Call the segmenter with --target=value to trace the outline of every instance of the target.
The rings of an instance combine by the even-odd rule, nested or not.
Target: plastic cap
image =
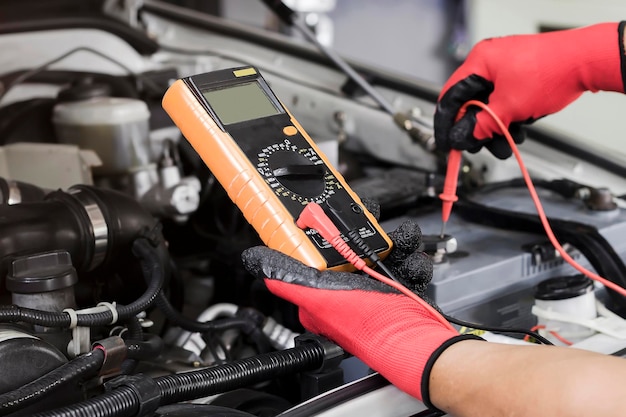
[[[583,275],[575,275],[573,276],[567,276],[551,278],[543,281],[537,285],[535,293],[535,298],[539,300],[560,300],[572,298],[583,295],[593,290],[593,281]]]
[[[11,270],[7,276],[6,287],[8,291],[24,294],[47,292],[70,287],[78,281],[77,273],[72,264],[70,254],[66,251],[53,251],[16,258],[12,263]]]

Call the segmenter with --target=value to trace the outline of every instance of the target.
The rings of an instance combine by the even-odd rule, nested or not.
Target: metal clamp
[[[93,198],[79,188],[73,188],[67,191],[77,200],[78,200],[85,210],[90,221],[94,240],[93,255],[89,269],[92,269],[99,265],[104,259],[107,251],[108,241],[108,228],[105,217],[97,203]]]
[[[96,342],[92,345],[92,349],[98,349],[103,351],[105,355],[104,361],[100,371],[99,375],[104,377],[118,375],[121,371],[122,364],[127,357],[127,347],[121,337],[117,336],[113,336]]]

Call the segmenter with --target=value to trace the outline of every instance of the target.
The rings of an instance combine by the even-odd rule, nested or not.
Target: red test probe
[[[474,105],[479,107],[493,118],[500,128],[509,144],[516,159],[525,182],[547,236],[553,246],[565,261],[578,271],[593,280],[598,282],[625,297],[626,297],[626,289],[613,282],[608,280],[578,264],[567,252],[558,241],[552,230],[537,193],[517,147],[506,127],[496,114],[484,103],[476,100],[470,100],[462,106],[456,119],[460,119],[465,113],[468,106]],[[450,153],[444,186],[444,190],[440,197],[443,201],[442,217],[444,222],[442,230],[442,236],[445,229],[445,225],[450,215],[452,204],[457,201],[456,190],[458,174],[461,158],[461,152],[453,150]]]
[[[459,171],[462,159],[462,152],[452,148],[449,153],[443,191],[439,196],[442,201],[442,226],[440,234],[441,238],[443,238],[445,234],[445,228],[450,216],[453,204],[458,200],[456,193]],[[476,100],[470,100],[461,107],[457,115],[455,120],[458,121],[465,115],[467,107],[471,105],[479,105],[475,103],[485,104]]]

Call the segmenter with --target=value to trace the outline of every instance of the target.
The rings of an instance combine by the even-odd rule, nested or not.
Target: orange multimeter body
[[[301,126],[277,98],[255,67],[240,67],[197,75],[177,80],[167,91],[163,99],[163,107],[235,203],[266,245],[295,258],[310,266],[320,269],[348,270],[353,269],[316,231],[303,231],[294,223],[308,202],[316,202],[326,209],[331,206],[343,214],[353,224],[367,244],[382,258],[391,250],[392,242],[371,214],[363,208],[362,202],[328,161]]]

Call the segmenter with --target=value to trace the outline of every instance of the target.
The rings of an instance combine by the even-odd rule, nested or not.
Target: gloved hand
[[[263,279],[271,292],[299,306],[299,317],[302,324],[309,331],[327,337],[364,362],[402,390],[422,400],[431,407],[428,396],[429,373],[432,365],[441,352],[454,343],[475,336],[460,336],[433,310],[428,309],[388,286],[367,276],[345,272],[319,271],[276,251],[261,246],[245,250],[242,256],[246,269],[258,278]],[[385,262],[397,278],[414,291],[423,292],[432,277],[432,264],[428,255],[416,251],[421,242],[421,232],[416,223],[406,222],[390,235],[395,247]]]
[[[505,159],[511,155],[511,149],[491,116],[471,106],[464,117],[455,124],[455,119],[462,104],[471,99],[476,99],[487,103],[509,128],[516,143],[522,143],[524,136],[522,126],[564,108],[586,91],[596,92],[600,90],[624,92],[625,65],[621,63],[624,47],[624,24],[604,23],[577,29],[530,35],[522,35],[488,39],[480,42],[471,50],[466,60],[452,75],[443,88],[438,101],[434,121],[435,137],[438,148],[447,152],[451,148],[476,152],[484,145],[498,158]]]

